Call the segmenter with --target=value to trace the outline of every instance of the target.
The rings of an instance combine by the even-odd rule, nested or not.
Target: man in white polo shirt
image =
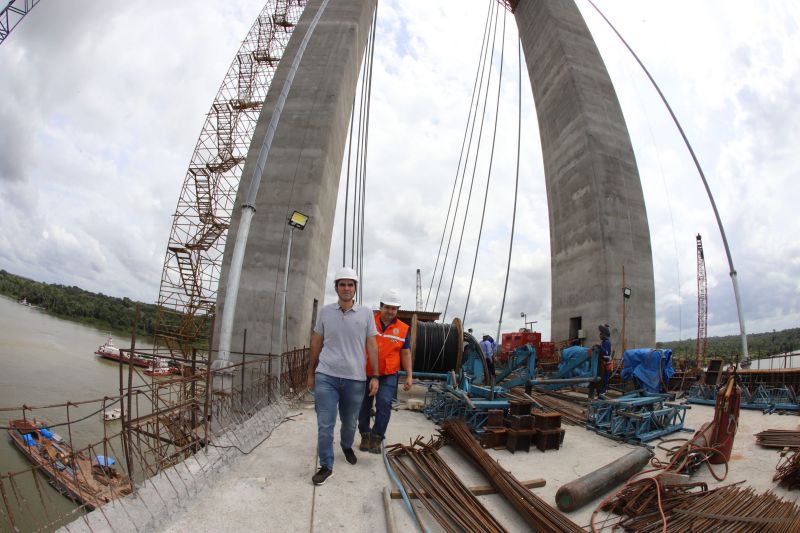
[[[357,290],[358,276],[352,268],[341,268],[335,275],[334,284],[339,301],[322,307],[311,337],[308,388],[314,391],[318,430],[318,451],[320,467],[311,479],[315,485],[322,485],[333,473],[333,432],[338,408],[341,421],[340,444],[348,464],[356,464],[357,458],[352,449],[359,410],[367,387],[365,348],[372,368],[378,368],[377,332],[371,310],[355,303],[354,298]],[[379,382],[377,375],[369,378],[369,394],[374,396],[378,392]]]

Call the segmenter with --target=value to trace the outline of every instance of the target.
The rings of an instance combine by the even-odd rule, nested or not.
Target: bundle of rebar
[[[795,450],[787,455],[778,463],[773,480],[783,485],[789,490],[800,488],[800,450]]]
[[[490,457],[473,436],[465,422],[460,419],[453,419],[442,424],[442,431],[447,438],[458,446],[460,450],[473,460],[484,473],[491,484],[497,489],[522,517],[533,531],[549,533],[566,532],[583,532],[581,528],[560,512],[549,505],[521,484],[514,476],[499,465],[495,460]]]
[[[729,485],[706,491],[702,483],[670,485],[662,482],[656,478],[646,478],[629,485],[612,500],[603,504],[601,509],[624,515],[616,525],[630,531],[645,533],[661,531],[672,532],[694,531],[736,533],[764,532],[777,533],[800,531],[800,508],[793,502],[782,499],[770,491],[758,494],[751,488]],[[603,527],[610,525],[604,522]],[[698,492],[695,488],[703,489]],[[593,529],[597,529],[593,522]]]
[[[547,412],[556,412],[562,415],[562,421],[574,425],[581,426],[585,424],[586,420],[586,401],[582,399],[573,397],[563,393],[541,389],[535,389],[531,392],[530,397]],[[517,389],[512,389],[513,394]]]
[[[507,531],[480,502],[443,460],[437,452],[445,440],[438,438],[424,442],[422,437],[418,437],[412,445],[397,444],[387,447],[387,459],[400,481],[406,493],[413,492],[445,531],[454,532],[502,532]],[[413,507],[418,523],[422,522]]]
[[[773,429],[768,429],[755,435],[757,444],[764,447],[775,448],[781,448],[790,447],[800,448],[800,431]]]

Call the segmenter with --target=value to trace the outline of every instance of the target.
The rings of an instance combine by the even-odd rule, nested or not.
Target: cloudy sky
[[[208,108],[237,49],[264,2],[257,0],[230,2],[175,0],[169,2],[78,0],[40,2],[0,47],[0,268],[41,281],[66,284],[148,302],[156,301],[168,233],[183,177]],[[797,215],[800,132],[800,4],[786,0],[688,1],[596,0],[657,79],[692,142],[717,201],[739,278],[749,333],[798,326],[800,311],[800,219]],[[427,297],[461,148],[489,0],[440,1],[382,0],[379,7],[372,100],[366,217],[364,302],[374,304],[384,285],[398,287],[408,308],[415,306],[415,269],[422,269],[423,297]],[[684,338],[696,335],[695,233],[703,234],[709,282],[709,333],[715,336],[739,332],[725,252],[707,197],[690,158],[658,97],[623,46],[585,0],[577,0],[614,81],[632,138],[645,193],[654,255],[658,340]],[[496,147],[482,235],[466,321],[475,329],[497,330],[508,251],[516,158],[517,72],[516,28],[509,16]],[[524,80],[521,164],[517,228],[502,330],[518,329],[523,311],[549,339],[550,263],[544,180],[532,96]],[[451,317],[464,315],[486,182],[497,86],[492,87],[471,205],[449,302],[460,217],[436,308]],[[335,226],[330,272],[342,263],[342,220]],[[494,59],[493,82],[499,78],[499,56]],[[434,304],[438,277],[428,305]]]

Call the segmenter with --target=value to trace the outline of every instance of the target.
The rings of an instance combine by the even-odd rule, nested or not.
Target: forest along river
[[[108,332],[73,322],[55,318],[40,310],[22,305],[9,298],[0,296],[0,407],[41,406],[98,399],[119,394],[119,363],[101,358],[93,353],[107,340]],[[12,443],[5,429],[11,419],[21,418],[21,411],[0,411],[1,436],[0,441],[0,473],[4,474],[28,469],[32,465]],[[90,416],[84,421],[72,425],[71,438],[76,449],[102,441],[104,433],[103,413],[99,412]],[[52,511],[51,517],[62,515],[75,506],[44,482],[45,500]],[[35,514],[42,512],[39,496],[35,493],[35,485],[29,474],[19,477],[20,490]],[[24,505],[13,513],[15,522],[20,531],[39,530],[43,525],[42,517],[29,517]],[[57,409],[26,411],[27,418],[35,417],[54,424],[66,421],[66,410],[62,407]],[[93,403],[70,408],[69,415],[72,421],[85,417],[101,408],[102,404]],[[3,504],[0,500],[0,531],[9,527]],[[105,423],[107,431],[111,434],[120,432],[119,420]],[[113,338],[117,347],[130,348],[130,335],[125,338]],[[134,387],[151,378],[134,374]],[[137,340],[137,349],[150,350],[151,344]],[[67,439],[67,428],[63,426],[53,429]],[[127,366],[124,366],[124,378],[127,385]],[[121,453],[120,445],[115,445],[116,453]],[[96,453],[104,454],[101,447]]]

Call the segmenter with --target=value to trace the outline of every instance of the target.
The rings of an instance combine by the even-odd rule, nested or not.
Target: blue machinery
[[[598,356],[595,350],[584,349],[583,357],[574,357],[557,372],[546,378],[536,377],[536,351],[532,346],[526,345],[515,350],[504,369],[500,373],[495,380],[503,385],[491,387],[482,385],[485,380],[483,358],[469,343],[464,349],[464,359],[459,373],[461,380],[457,379],[455,372],[443,373],[414,372],[415,379],[434,380],[438,382],[430,385],[425,402],[424,414],[437,423],[452,418],[463,418],[475,433],[481,433],[488,417],[488,411],[496,409],[507,410],[510,406],[505,392],[513,387],[535,385],[553,390],[577,384],[587,384],[595,379]],[[575,376],[577,369],[582,369],[584,375]]]
[[[554,390],[577,384],[585,385],[597,379],[598,350],[572,346],[564,352],[559,371],[545,378],[536,376],[536,351],[532,346],[526,345],[515,350],[504,369],[497,375],[496,382],[502,384],[493,388],[483,385],[485,378],[482,356],[474,347],[467,345],[464,350],[464,357],[458,379],[455,372],[443,373],[415,372],[415,378],[437,381],[430,385],[425,401],[424,414],[437,423],[453,418],[463,418],[475,433],[480,434],[487,421],[489,410],[508,410],[507,390],[519,386],[534,386]],[[655,394],[637,391],[613,400],[598,400],[591,403],[587,417],[586,427],[606,437],[636,444],[641,444],[684,428],[687,406],[669,403],[673,396],[668,394]]]
[[[800,401],[790,386],[770,387],[761,384],[756,387],[755,392],[750,392],[746,387],[742,387],[742,398],[740,407],[744,409],[761,410],[768,414],[777,411],[800,411]],[[687,402],[706,405],[716,405],[717,386],[698,383],[690,388],[687,395]]]
[[[610,438],[636,444],[640,444],[674,432],[684,428],[687,406],[669,403],[673,395],[647,393],[643,391],[637,391],[612,400],[599,400],[591,402],[587,418],[586,427]]]

